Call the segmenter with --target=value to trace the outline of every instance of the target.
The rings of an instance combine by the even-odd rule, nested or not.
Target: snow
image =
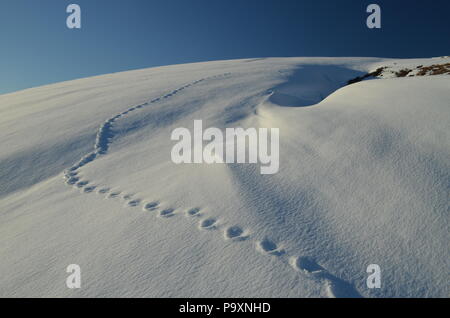
[[[449,62],[450,58],[399,60],[371,58],[271,58],[183,64],[119,73],[55,84],[0,96],[0,274],[0,296],[9,297],[349,297],[449,297],[449,239],[450,139],[449,124],[450,77],[446,75],[418,77],[373,79],[346,86],[347,81],[383,66],[403,68]],[[174,164],[171,160],[171,132],[178,127],[192,127],[195,119],[202,119],[204,127],[280,128],[280,171],[273,175],[261,175],[258,164]],[[68,264],[79,264],[82,271],[81,289],[68,289],[65,284]],[[368,289],[366,267],[378,263],[382,271],[382,289]]]

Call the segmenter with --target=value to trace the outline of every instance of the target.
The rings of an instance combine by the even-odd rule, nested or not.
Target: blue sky
[[[120,71],[163,65],[213,60],[259,57],[286,56],[368,56],[391,57],[426,57],[450,55],[450,0],[370,0],[139,0],[0,0],[0,93],[4,93],[60,81]],[[369,30],[365,24],[367,16],[365,9],[369,3],[378,3],[382,9],[382,30]],[[82,11],[82,30],[69,30],[66,26],[66,7],[72,3],[80,4]]]

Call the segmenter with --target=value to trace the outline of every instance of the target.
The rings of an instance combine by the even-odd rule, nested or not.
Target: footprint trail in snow
[[[112,128],[118,120],[132,112],[137,111],[171,97],[188,88],[205,81],[215,79],[219,79],[231,74],[229,73],[203,78],[185,85],[163,96],[130,108],[106,120],[98,130],[93,151],[85,155],[74,165],[64,171],[64,177],[67,185],[80,189],[83,194],[96,193],[104,196],[108,199],[115,199],[120,198],[126,201],[125,208],[135,208],[141,206],[144,212],[152,212],[161,219],[169,219],[178,215],[177,209],[170,207],[161,207],[160,201],[147,201],[140,198],[133,198],[133,195],[119,190],[112,190],[112,187],[97,185],[80,177],[80,169],[101,156],[107,155],[110,145],[115,137]],[[310,258],[302,256],[296,257],[287,255],[286,250],[280,245],[265,237],[263,240],[255,242],[255,249],[263,255],[278,257],[283,260],[287,257],[287,261],[294,270],[307,277],[318,281],[324,285],[328,297],[362,297],[351,284],[332,275]],[[223,237],[226,242],[241,242],[249,240],[251,236],[250,231],[237,225],[233,225],[223,228]],[[211,217],[204,217],[199,220],[198,227],[200,231],[216,231],[225,226],[224,221]],[[200,207],[196,207],[185,210],[185,217],[203,217],[203,213]]]

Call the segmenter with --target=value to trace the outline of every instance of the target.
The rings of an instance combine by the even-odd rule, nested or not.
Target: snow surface
[[[403,60],[367,58],[272,58],[211,62],[169,66],[112,74],[40,87],[0,96],[0,297],[77,297],[449,297],[449,292],[450,88],[450,77],[445,75],[422,77],[376,79],[345,86],[347,81],[383,66],[411,67],[449,62],[450,58]],[[205,127],[251,127],[280,128],[280,171],[273,175],[261,175],[257,164],[176,165],[170,160],[172,130],[178,126],[192,129],[194,119],[202,119]],[[68,289],[65,284],[68,264],[80,264],[82,271],[82,289]],[[379,264],[382,271],[382,289],[368,289],[366,285],[368,264]]]

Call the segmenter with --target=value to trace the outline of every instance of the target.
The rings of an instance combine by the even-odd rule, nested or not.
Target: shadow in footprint
[[[133,196],[132,194],[125,194],[124,196],[123,194],[123,199],[126,200],[131,200]]]
[[[315,262],[312,258],[304,256],[299,256],[301,257],[292,257],[290,261],[291,264],[294,269],[305,273],[310,275],[319,276],[324,275],[325,271],[325,269]]]
[[[174,214],[175,209],[171,208],[166,208],[168,209],[165,209],[161,211],[160,210],[159,216],[162,217],[167,218],[172,217],[176,214]]]
[[[113,192],[109,194],[108,197],[111,198],[116,198],[120,196],[121,192]]]
[[[357,291],[353,285],[347,282],[328,273],[324,273],[324,277],[327,281],[326,286],[328,296],[334,298],[362,298],[361,294]]]
[[[151,202],[144,205],[143,210],[146,211],[153,211],[157,209],[159,205],[159,202],[158,202],[154,201],[156,202]]]
[[[238,241],[242,241],[248,239],[249,235],[247,235],[241,227],[237,226],[231,226],[225,230],[225,238],[229,240]]]
[[[128,206],[131,207],[136,207],[140,205],[141,201],[140,199],[134,199],[136,200],[132,200],[127,203]]]
[[[102,188],[98,190],[98,193],[101,194],[105,194],[109,192],[111,190],[108,188]]]
[[[92,193],[96,188],[96,186],[87,186],[89,187],[85,187],[83,191],[85,192],[83,193]]]
[[[214,218],[208,218],[201,221],[200,222],[199,226],[201,229],[205,229],[209,230],[216,229],[217,227],[217,220]]]
[[[67,184],[72,185],[76,184],[80,179],[77,177],[73,177],[69,178],[66,182]]]
[[[200,210],[202,209],[199,208],[193,208],[187,211],[187,216],[198,216],[200,214]]]
[[[329,297],[338,298],[360,298],[362,297],[354,287],[353,285],[331,274],[311,258],[306,256],[302,256],[298,257],[293,257],[289,260],[294,269],[300,271],[317,279],[323,280],[325,281],[327,293]]]
[[[72,177],[74,177],[78,175],[78,172],[74,171],[70,172],[66,172],[64,175],[64,177],[68,179]]]
[[[265,239],[257,243],[257,246],[260,251],[266,254],[268,254],[276,256],[280,256],[284,254],[285,252],[283,249],[278,247],[277,244],[272,241],[268,239]]]
[[[76,182],[76,187],[81,188],[85,186],[90,182],[86,181],[81,181],[77,183]]]

